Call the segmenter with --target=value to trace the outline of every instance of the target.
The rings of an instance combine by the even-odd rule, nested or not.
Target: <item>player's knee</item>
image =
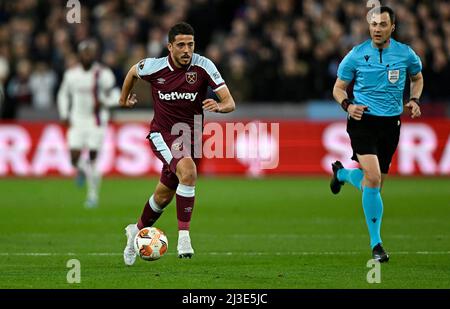
[[[89,151],[89,158],[91,161],[95,161],[97,158],[97,151]]]
[[[77,167],[78,166],[79,156],[80,155],[72,155],[71,158],[71,163],[73,167]]]
[[[179,182],[186,185],[195,185],[196,179],[197,179],[197,175],[196,166],[192,159],[182,159],[184,160],[180,161],[177,167],[177,175],[179,179]]]
[[[77,167],[79,159],[80,159],[81,153],[79,150],[71,150],[70,153],[71,162],[73,167]]]
[[[381,183],[381,174],[376,172],[366,172],[365,175],[365,185],[371,187],[380,187]]]
[[[180,183],[187,185],[195,185],[195,184],[197,177],[196,169],[194,168],[186,168],[188,169],[183,169],[180,174],[180,180],[179,178]]]

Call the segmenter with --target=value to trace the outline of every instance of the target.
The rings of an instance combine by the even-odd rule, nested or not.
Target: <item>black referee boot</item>
[[[340,192],[341,188],[345,183],[338,180],[337,174],[338,170],[342,169],[344,168],[341,162],[339,161],[335,161],[332,165],[333,176],[330,183],[330,188],[333,194],[337,194]]]
[[[372,250],[372,255],[373,259],[381,263],[388,262],[389,260],[389,255],[383,248],[379,242]]]

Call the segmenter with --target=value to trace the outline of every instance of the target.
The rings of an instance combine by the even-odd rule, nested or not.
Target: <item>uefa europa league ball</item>
[[[135,238],[134,242],[134,246],[136,251],[142,259],[148,261],[152,261],[156,260],[160,258],[167,252],[168,246],[168,241],[167,237],[162,230],[155,227],[145,227],[139,231]]]

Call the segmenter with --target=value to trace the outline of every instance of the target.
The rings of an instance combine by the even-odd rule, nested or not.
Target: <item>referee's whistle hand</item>
[[[363,114],[368,108],[368,106],[352,104],[348,107],[348,112],[350,116],[351,117],[356,120],[361,120]]]
[[[404,106],[406,107],[410,110],[410,114],[411,118],[418,118],[421,116],[421,112],[420,107],[416,102],[412,101],[410,101]]]

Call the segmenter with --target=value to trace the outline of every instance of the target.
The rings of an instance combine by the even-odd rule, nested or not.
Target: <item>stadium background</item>
[[[2,287],[71,287],[64,281],[67,252],[76,252],[94,269],[84,287],[134,287],[117,279],[127,276],[119,272],[102,282],[102,273],[120,265],[123,226],[136,217],[157,179],[160,166],[144,140],[152,114],[150,92],[146,83],[138,83],[135,90],[141,103],[133,110],[114,109],[100,164],[107,177],[103,185],[99,210],[88,213],[82,206],[82,193],[73,183],[63,127],[59,124],[55,98],[64,70],[76,64],[76,44],[84,39],[95,37],[102,47],[98,58],[113,69],[119,88],[129,67],[143,58],[166,56],[166,32],[177,21],[191,22],[196,31],[196,52],[207,56],[216,63],[237,103],[237,111],[228,115],[207,115],[207,121],[280,124],[278,144],[236,135],[236,149],[258,149],[260,154],[279,154],[279,166],[272,170],[260,170],[258,158],[218,159],[202,160],[202,175],[235,177],[203,177],[199,182],[199,206],[192,227],[198,231],[198,259],[193,265],[207,271],[198,270],[195,279],[184,283],[182,274],[192,272],[192,267],[182,263],[176,276],[169,270],[178,261],[162,260],[156,270],[150,270],[142,263],[137,266],[139,271],[167,273],[169,279],[158,278],[156,287],[369,287],[364,280],[367,237],[357,194],[346,188],[339,198],[333,198],[328,191],[329,162],[339,159],[351,167],[349,142],[345,130],[345,115],[332,98],[332,88],[340,60],[352,47],[368,37],[365,1],[221,0],[137,0],[81,1],[81,23],[68,24],[66,1],[50,0],[0,1],[0,190],[3,273]],[[402,175],[389,181],[384,194],[387,207],[384,232],[389,243],[409,267],[397,265],[385,287],[450,287],[449,277],[450,161],[450,3],[446,1],[381,1],[395,8],[398,20],[394,38],[411,45],[422,59],[425,87],[422,99],[423,118],[416,120],[404,119],[400,144],[393,163],[393,175]],[[272,260],[263,237],[267,225],[275,228],[266,240],[278,240],[278,260]],[[213,261],[216,256],[230,263],[236,263],[244,277],[231,274]],[[161,227],[168,230],[169,239],[175,239],[173,212],[160,220]],[[93,234],[106,229],[117,231],[108,245],[96,240]],[[67,233],[75,234],[72,246],[63,241]],[[315,271],[306,272],[295,267],[299,264],[312,266]],[[249,254],[259,265],[248,265]],[[46,275],[35,268],[45,264]],[[280,282],[278,286],[266,279],[273,277]],[[224,209],[231,209],[236,213],[223,215]],[[218,268],[221,281],[212,275]],[[420,244],[412,249],[410,243]]]
[[[129,67],[143,58],[166,56],[166,34],[171,25],[182,20],[190,22],[196,30],[196,47],[198,52],[207,56],[217,64],[234,96],[238,106],[237,112],[225,116],[207,115],[207,120],[281,122],[279,145],[267,145],[261,140],[260,153],[268,155],[279,146],[280,164],[278,170],[262,171],[255,168],[255,161],[242,155],[240,160],[212,160],[202,170],[209,174],[248,173],[254,175],[268,173],[283,174],[320,174],[328,171],[331,160],[340,159],[350,166],[348,138],[336,121],[344,121],[344,115],[332,99],[332,87],[340,60],[352,47],[367,38],[366,7],[362,1],[272,1],[268,0],[254,1],[82,1],[80,23],[69,24],[66,19],[70,9],[58,1],[1,1],[0,26],[0,76],[2,121],[18,121],[21,125],[2,125],[0,139],[3,155],[0,160],[0,175],[39,176],[45,174],[71,174],[71,170],[64,142],[64,132],[48,123],[58,121],[55,98],[64,70],[76,64],[76,45],[83,39],[96,37],[101,45],[99,59],[113,69],[119,88]],[[450,77],[450,4],[445,1],[424,2],[416,1],[396,1],[394,5],[398,18],[396,38],[411,45],[422,59],[426,84],[422,99],[424,119],[405,126],[398,154],[401,162],[394,159],[393,171],[403,174],[449,175],[450,171],[450,148],[447,144],[450,93],[446,84]],[[142,81],[135,89],[140,101],[138,109],[132,111],[114,110],[113,118],[118,125],[110,127],[101,167],[106,174],[131,175],[135,176],[159,173],[158,161],[140,138],[152,116],[150,90]],[[237,148],[241,148],[259,141],[236,137]],[[128,126],[139,121],[141,126]],[[129,142],[131,136],[138,141]]]

